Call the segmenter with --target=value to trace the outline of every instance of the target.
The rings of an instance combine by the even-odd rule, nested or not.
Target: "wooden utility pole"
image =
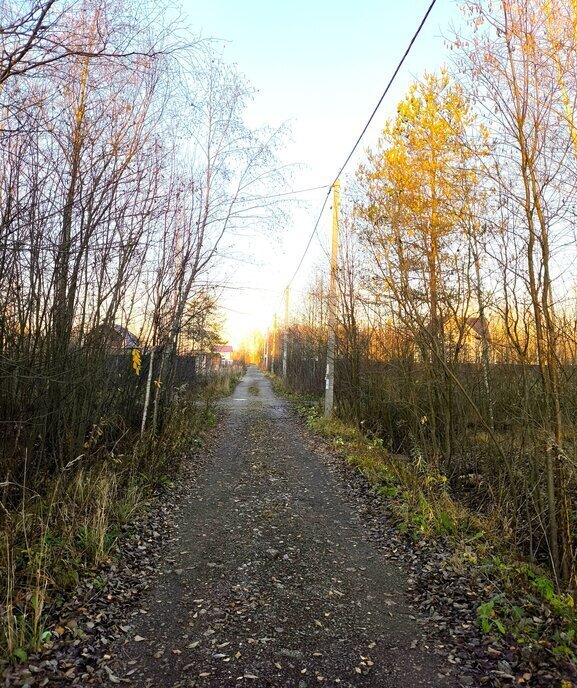
[[[336,289],[338,262],[338,224],[340,181],[336,180],[333,186],[333,212],[332,235],[331,264],[329,298],[329,312],[327,350],[327,354],[325,400],[325,406],[324,413],[325,417],[331,417],[333,412],[334,400],[334,376],[335,360],[337,319],[336,310]]]
[[[288,355],[288,336],[289,314],[289,287],[287,286],[285,290],[285,308],[284,325],[283,348],[283,362],[282,369],[283,377],[286,378],[287,377]]]
[[[277,351],[276,352],[277,346],[277,313],[274,314],[273,327],[272,347],[271,364],[271,373],[274,374],[275,372],[275,362]]]

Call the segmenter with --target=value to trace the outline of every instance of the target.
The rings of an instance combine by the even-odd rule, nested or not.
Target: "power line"
[[[289,196],[300,194],[327,188],[328,185],[324,184],[319,186],[279,193],[263,196],[259,196],[257,195],[243,199],[246,202],[256,200],[264,200]]]
[[[380,98],[354,145],[333,181],[333,185],[338,180],[360,143],[381,105],[389,90],[396,78],[399,72],[429,16],[437,0],[432,0],[427,10],[404,53]]]
[[[288,283],[286,288],[290,288],[303,263],[319,225],[321,218],[326,206],[332,188],[334,184],[339,178],[354,154],[396,78],[429,16],[437,0],[432,0],[426,12],[418,26],[409,43],[376,105],[352,148],[338,172],[328,190],[323,202],[321,209],[297,267]],[[282,296],[280,302],[282,302]]]
[[[332,186],[330,186],[324,199],[321,209],[314,226],[304,251],[298,264],[291,278],[285,288],[290,288],[303,263],[309,248],[315,235],[330,194]]]
[[[258,286],[250,286],[242,284],[241,285],[227,284],[214,284],[210,285],[217,289],[239,291],[247,291],[268,292],[274,294],[278,294],[278,289],[274,288],[269,288]],[[293,291],[304,294],[306,293],[305,291],[293,288]]]

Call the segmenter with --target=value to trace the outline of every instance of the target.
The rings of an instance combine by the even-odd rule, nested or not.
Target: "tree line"
[[[273,215],[257,199],[276,179],[275,156],[277,133],[247,127],[243,113],[253,91],[236,69],[223,61],[213,42],[195,37],[175,8],[166,3],[133,1],[6,0],[0,4],[3,28],[0,38],[0,405],[2,504],[8,509],[19,497],[23,476],[37,488],[47,476],[82,457],[89,460],[92,437],[98,435],[107,448],[143,429],[157,432],[171,400],[177,349],[184,340],[204,341],[201,323],[214,322],[216,292],[211,271],[229,247],[229,238],[257,215],[265,225]],[[115,338],[128,332],[139,344],[124,361],[111,361]]]
[[[346,184],[340,223],[336,392],[337,413],[383,441],[391,452],[403,454],[442,479],[462,500],[486,515],[533,560],[551,567],[559,585],[575,588],[575,488],[577,399],[576,356],[577,331],[576,274],[577,131],[574,116],[577,92],[576,5],[566,0],[543,0],[483,2],[464,0],[461,4],[468,26],[467,35],[453,37],[454,68],[417,79],[384,127],[380,139]],[[305,393],[321,394],[324,387],[328,307],[328,278],[318,275],[284,335],[289,343],[288,378],[293,387]]]

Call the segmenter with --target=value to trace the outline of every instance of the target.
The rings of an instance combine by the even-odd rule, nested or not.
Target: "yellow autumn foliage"
[[[136,348],[132,350],[132,366],[134,370],[136,375],[139,376],[141,371],[142,365],[141,353],[140,350]]]

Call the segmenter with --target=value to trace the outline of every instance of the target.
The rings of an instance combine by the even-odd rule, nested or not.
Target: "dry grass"
[[[525,560],[514,544],[512,532],[503,515],[496,511],[490,516],[480,515],[470,510],[451,495],[444,477],[429,466],[417,453],[410,457],[389,454],[380,440],[371,440],[360,431],[336,418],[328,419],[321,416],[316,408],[301,408],[310,428],[328,440],[333,449],[365,476],[373,488],[387,499],[392,516],[401,531],[407,531],[414,539],[443,537],[448,541],[446,567],[465,575],[482,575],[488,591],[492,590],[499,602],[496,613],[506,628],[523,643],[537,643],[549,648],[554,656],[565,656],[577,660],[574,638],[577,634],[577,620],[571,595],[556,592],[556,586],[545,570]],[[534,615],[557,618],[555,624],[528,632],[524,629]],[[524,603],[529,611],[523,612]]]
[[[497,533],[497,524],[487,518],[474,514],[453,499],[448,489],[446,478],[419,455],[417,449],[412,457],[391,454],[383,445],[381,439],[370,439],[360,430],[336,418],[327,419],[320,415],[316,408],[302,409],[308,420],[309,427],[328,439],[333,448],[364,475],[373,488],[388,499],[393,513],[401,528],[408,531],[415,537],[449,535],[466,541],[473,537],[480,544],[493,532]]]
[[[25,661],[28,653],[37,650],[51,634],[46,627],[46,609],[54,598],[74,588],[81,578],[115,556],[121,528],[133,518],[136,512],[145,508],[157,486],[176,476],[183,457],[203,444],[203,432],[215,423],[215,411],[210,401],[231,392],[240,377],[229,370],[210,381],[203,395],[207,404],[198,404],[198,398],[185,395],[177,399],[165,420],[162,435],[157,437],[132,438],[132,447],[126,444],[121,454],[118,447],[105,455],[101,450],[97,457],[86,455],[65,470],[45,482],[43,494],[31,491],[25,484],[10,486],[19,493],[18,507],[11,511],[5,509],[0,515],[0,661]]]

